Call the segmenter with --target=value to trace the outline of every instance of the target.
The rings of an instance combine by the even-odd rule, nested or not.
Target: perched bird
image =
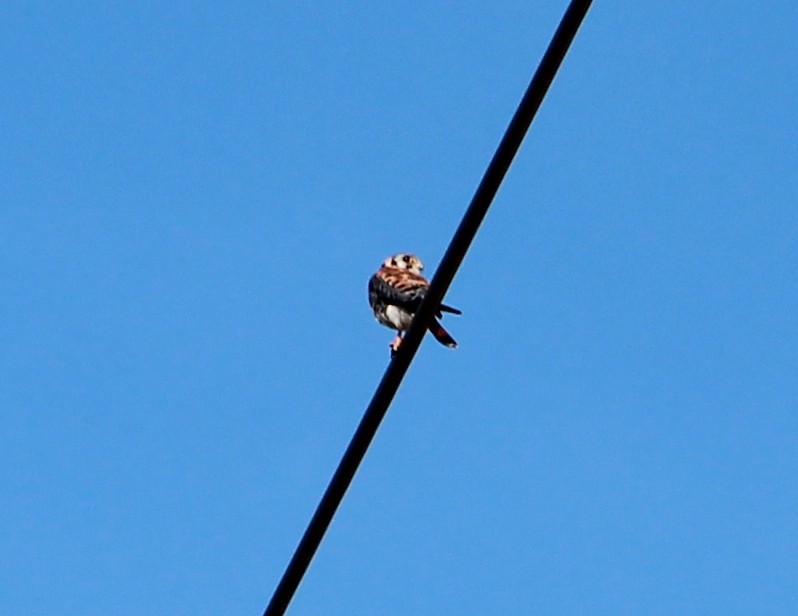
[[[423,264],[419,258],[412,254],[398,253],[387,258],[369,281],[368,287],[370,305],[378,322],[397,331],[397,335],[390,345],[392,358],[402,342],[402,333],[408,329],[413,317],[429,287],[429,281],[421,275]],[[438,342],[450,348],[455,348],[458,344],[434,316],[428,328]],[[442,317],[442,311],[460,315],[460,310],[441,304],[436,313],[437,318]]]

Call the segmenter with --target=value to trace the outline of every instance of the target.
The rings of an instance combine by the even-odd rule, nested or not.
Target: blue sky
[[[391,332],[375,323],[366,303],[366,281],[387,254],[416,251],[432,274],[565,7],[566,2],[440,3],[113,3],[7,2],[0,10],[0,194],[1,332],[0,429],[0,612],[10,614],[261,614],[387,363]],[[791,614],[798,603],[798,211],[797,8],[783,2],[595,3],[447,298],[464,315],[445,319],[461,347],[453,352],[426,339],[292,606],[292,614]]]

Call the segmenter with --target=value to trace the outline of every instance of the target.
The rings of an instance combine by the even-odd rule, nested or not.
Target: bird
[[[398,253],[386,258],[379,269],[371,277],[368,284],[369,302],[377,321],[381,324],[397,331],[397,335],[390,344],[391,358],[395,355],[402,342],[402,335],[408,328],[429,287],[429,281],[421,274],[425,266],[418,257],[409,253]],[[429,326],[429,330],[438,342],[449,348],[456,348],[458,344],[438,320],[444,312],[460,315],[462,311],[441,303]]]

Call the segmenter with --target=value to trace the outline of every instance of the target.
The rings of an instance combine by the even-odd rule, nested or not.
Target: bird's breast
[[[400,331],[404,331],[408,329],[412,320],[413,315],[400,307],[393,305],[386,305],[383,310],[376,313],[377,320],[384,325]]]

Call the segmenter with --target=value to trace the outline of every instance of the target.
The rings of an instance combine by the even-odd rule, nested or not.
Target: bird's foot
[[[398,334],[395,339],[391,342],[390,346],[391,352],[391,358],[395,357],[395,356],[398,351],[400,345],[401,345],[403,338]]]

